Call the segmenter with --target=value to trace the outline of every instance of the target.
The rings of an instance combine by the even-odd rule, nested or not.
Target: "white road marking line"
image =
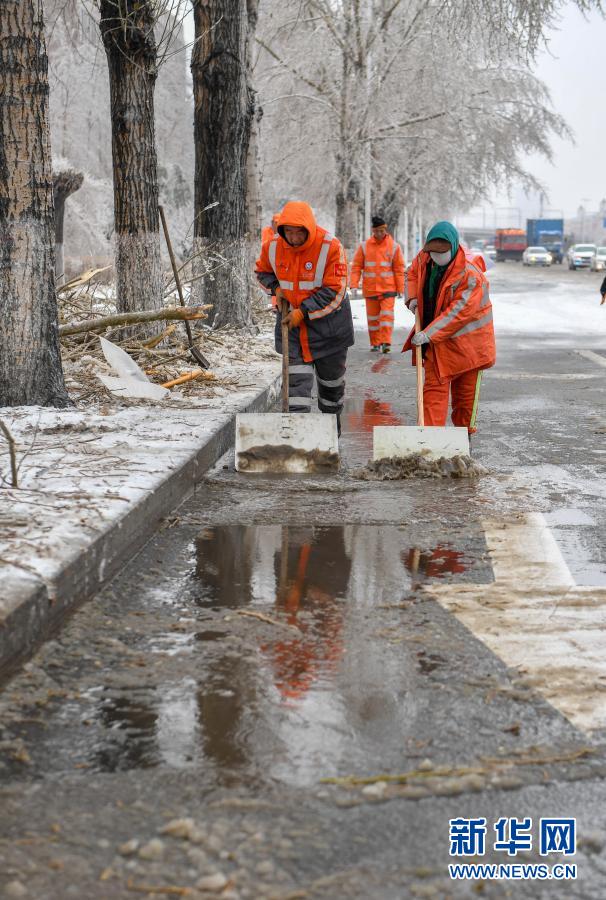
[[[577,587],[543,515],[536,513],[527,515],[520,524],[483,523],[495,578],[495,584],[433,585],[426,590],[450,611],[510,667],[517,669],[529,685],[539,692],[577,727],[587,731],[606,727],[606,655],[604,651],[604,629],[606,625],[606,587]]]
[[[499,379],[510,381],[515,380],[529,380],[533,381],[538,380],[573,381],[582,380],[590,380],[602,377],[599,373],[547,373],[517,372],[509,372],[507,371],[493,372],[488,369],[484,377],[488,380]],[[606,364],[606,359],[601,361]]]
[[[574,352],[583,357],[595,363],[596,363],[602,367],[606,368],[606,357],[602,356],[594,351],[588,350],[575,350]]]

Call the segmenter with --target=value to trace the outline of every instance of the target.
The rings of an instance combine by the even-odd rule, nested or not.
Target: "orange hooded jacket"
[[[351,273],[351,288],[357,288],[362,275],[363,297],[371,297],[387,293],[396,294],[404,294],[404,277],[405,265],[401,248],[391,235],[387,235],[379,242],[372,236],[359,246],[354,256]]]
[[[275,234],[273,229],[271,225],[263,227],[262,231],[261,242],[263,243],[272,240]]]
[[[434,320],[423,330],[430,340],[434,353],[436,372],[441,383],[469,371],[489,368],[494,365],[496,358],[496,348],[493,323],[493,313],[489,295],[489,286],[483,270],[486,266],[479,258],[468,256],[463,247],[459,247],[457,254],[442,278],[436,299]],[[406,300],[416,298],[422,322],[424,287],[430,261],[430,254],[422,249],[414,259],[406,275]],[[403,348],[403,352],[412,348],[413,328]]]
[[[353,344],[353,327],[351,323],[351,311],[346,297],[347,279],[347,264],[345,252],[339,240],[317,224],[311,207],[306,202],[293,201],[286,204],[280,214],[278,233],[269,241],[264,242],[255,268],[258,280],[267,293],[272,293],[279,286],[291,306],[302,309],[305,317],[298,330],[303,358],[306,362],[335,352],[342,347]],[[295,248],[286,242],[283,229],[285,225],[304,227],[309,234],[303,245]],[[338,314],[339,326],[323,327],[326,320]],[[279,347],[282,341],[277,337]]]

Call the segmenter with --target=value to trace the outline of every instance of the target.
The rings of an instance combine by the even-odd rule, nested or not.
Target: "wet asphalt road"
[[[606,583],[604,453],[606,371],[595,359],[578,355],[579,347],[606,359],[606,337],[535,336],[522,330],[499,339],[499,366],[485,378],[474,456],[488,471],[482,479],[365,482],[351,476],[369,458],[374,424],[414,423],[414,375],[406,357],[370,355],[363,334],[350,358],[342,447],[344,470],[336,477],[276,479],[237,475],[226,457],[124,572],[80,611],[0,693],[0,894],[48,900],[171,896],[379,898],[491,896],[533,898],[606,896],[606,766],[601,633]],[[449,818],[486,817],[489,831],[500,816],[532,817],[534,846],[514,861],[577,864],[577,882],[453,882],[448,878]],[[528,295],[529,303],[544,302],[554,278],[588,277],[587,273],[527,272],[512,266],[492,280],[496,308],[500,290]],[[576,817],[579,840],[575,858],[539,857],[538,822],[541,816]],[[489,838],[487,855],[474,861],[512,862]],[[547,611],[537,624],[534,608]]]

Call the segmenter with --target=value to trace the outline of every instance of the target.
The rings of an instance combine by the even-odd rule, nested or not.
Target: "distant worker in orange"
[[[271,225],[265,226],[262,231],[262,244],[273,239],[277,232],[279,220],[279,213],[275,213],[271,220]],[[272,307],[276,308],[277,304],[276,297],[272,293],[271,302]]]
[[[321,412],[337,415],[337,427],[340,435],[340,414],[343,408],[347,351],[354,342],[353,320],[347,290],[347,263],[344,249],[339,240],[317,224],[312,209],[307,203],[294,201],[286,204],[280,215],[278,231],[271,240],[264,242],[255,268],[258,281],[267,293],[274,293],[278,301],[278,312],[284,302],[288,311],[289,348],[282,348],[280,312],[276,315],[275,342],[277,353],[289,352],[289,407],[291,412],[311,412],[311,395],[315,372],[318,388],[318,405]]]
[[[404,346],[403,352],[420,345],[423,351],[425,425],[445,426],[450,394],[452,405],[452,421],[455,426],[467,427],[470,434],[476,432],[476,420],[482,371],[495,365],[496,353],[492,307],[489,297],[489,285],[484,273],[485,265],[481,256],[469,257],[460,245],[458,231],[450,222],[440,221],[430,229],[424,247],[413,260],[407,275],[406,303],[412,313],[418,308],[422,330],[416,334],[413,328]]]
[[[263,244],[266,241],[271,240],[277,232],[278,225],[279,221],[279,214],[275,213],[272,218],[271,225],[265,226],[262,230],[262,236],[261,240]]]
[[[372,216],[372,236],[359,246],[354,256],[351,273],[351,288],[357,288],[362,276],[362,289],[366,304],[368,327],[371,348],[371,352],[389,353],[391,349],[394,315],[395,297],[404,293],[404,276],[405,264],[401,248],[388,232],[385,220],[379,216]]]

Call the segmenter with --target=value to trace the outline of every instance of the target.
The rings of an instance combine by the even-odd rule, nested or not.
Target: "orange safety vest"
[[[442,383],[469,371],[490,368],[496,362],[496,349],[492,307],[489,295],[489,285],[482,269],[483,262],[468,257],[463,247],[459,247],[456,257],[447,270],[441,282],[436,300],[434,320],[424,329],[433,349],[437,376]],[[417,299],[420,315],[423,322],[423,290],[430,260],[429,253],[423,250],[413,260],[406,277],[406,299]],[[412,347],[413,328],[403,348],[403,353]]]
[[[403,294],[404,288],[404,276],[405,266],[402,251],[400,247],[391,235],[386,235],[384,239],[379,242],[373,236],[369,238],[358,247],[353,259],[351,275],[351,288],[358,288],[361,275],[363,280],[362,287],[364,297],[371,297],[387,293]]]
[[[339,240],[326,230],[318,226],[310,206],[300,201],[292,201],[286,205],[280,216],[280,226],[289,225],[306,227],[309,239],[300,247],[291,247],[278,232],[270,242],[263,244],[261,254],[256,266],[257,271],[273,270],[286,299],[293,308],[299,308],[306,299],[321,287],[328,287],[336,292],[334,299],[325,306],[308,312],[309,323],[311,327],[320,322],[340,307],[344,299],[347,286],[347,264],[344,250]],[[310,363],[313,359],[309,344],[308,325],[305,320],[299,327],[302,354],[305,361]]]

